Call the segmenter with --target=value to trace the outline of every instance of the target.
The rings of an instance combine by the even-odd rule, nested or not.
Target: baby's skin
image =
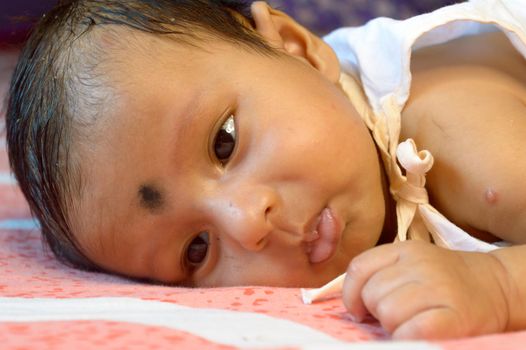
[[[376,247],[354,258],[349,267],[343,290],[343,300],[350,313],[359,321],[368,312],[376,317],[395,339],[418,338],[447,338],[523,329],[526,325],[526,285],[524,277],[526,272],[526,250],[523,245],[526,239],[525,211],[526,195],[520,179],[526,168],[526,158],[522,155],[526,149],[526,63],[501,32],[456,41],[415,52],[412,62],[413,83],[410,98],[403,113],[402,139],[413,138],[421,149],[427,149],[434,155],[435,163],[427,178],[427,184],[432,204],[470,234],[486,241],[504,240],[518,245],[489,253],[472,253],[448,250],[422,242],[403,242]]]
[[[86,256],[110,272],[167,283],[194,286],[265,285],[315,287],[347,271],[342,300],[356,321],[371,313],[397,339],[458,337],[526,328],[526,246],[526,191],[521,180],[526,170],[526,65],[502,35],[491,34],[469,39],[462,39],[416,53],[413,62],[414,77],[411,97],[403,113],[402,139],[413,138],[420,149],[429,149],[436,161],[427,178],[431,204],[468,232],[487,241],[504,240],[517,245],[486,254],[449,251],[424,242],[404,242],[377,246],[379,242],[393,241],[396,229],[394,204],[387,191],[386,177],[374,143],[359,115],[339,87],[340,66],[334,53],[324,42],[284,14],[256,1],[252,7],[256,31],[282,54],[267,56],[216,38],[203,47],[175,44],[170,39],[120,28],[94,30],[92,34],[109,52],[99,68],[104,70],[111,102],[88,147],[79,146],[85,162],[91,164],[86,173],[85,194],[71,225]]]

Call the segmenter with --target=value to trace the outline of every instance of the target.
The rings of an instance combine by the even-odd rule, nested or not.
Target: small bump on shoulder
[[[498,201],[499,197],[497,192],[491,188],[487,188],[485,192],[484,193],[484,198],[487,203],[491,205],[495,205]]]

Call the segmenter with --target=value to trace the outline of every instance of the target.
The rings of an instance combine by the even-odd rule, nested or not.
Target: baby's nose
[[[227,191],[228,193],[223,192],[215,202],[213,210],[213,215],[220,233],[226,235],[244,248],[251,251],[259,251],[265,247],[268,240],[269,235],[273,228],[272,223],[268,220],[270,213],[274,210],[277,203],[277,196],[273,189],[265,186],[249,186],[251,187]]]

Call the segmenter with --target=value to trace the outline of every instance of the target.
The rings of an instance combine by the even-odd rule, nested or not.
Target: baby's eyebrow
[[[143,184],[139,186],[138,194],[140,201],[141,207],[153,213],[155,213],[163,209],[164,203],[164,196],[161,190],[156,186],[152,184]]]

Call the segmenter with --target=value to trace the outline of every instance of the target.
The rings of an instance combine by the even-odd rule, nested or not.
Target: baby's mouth
[[[305,236],[305,240],[310,263],[314,264],[323,262],[331,257],[334,253],[341,237],[342,231],[342,224],[336,217],[330,208],[325,208],[319,215],[315,228]]]

